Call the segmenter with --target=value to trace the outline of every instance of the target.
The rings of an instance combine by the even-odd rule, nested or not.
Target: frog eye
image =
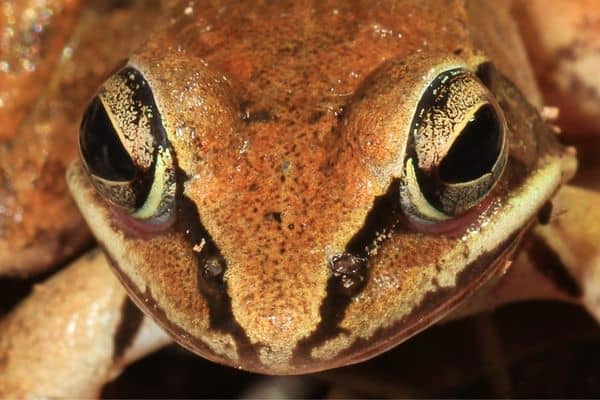
[[[466,70],[458,68],[445,71],[438,75],[422,94],[412,121],[400,190],[401,205],[404,211],[413,222],[429,224],[452,220],[466,213],[481,203],[499,180],[506,165],[508,156],[507,129],[503,113],[493,96],[476,75]]]
[[[89,104],[82,119],[79,141],[81,157],[95,187],[105,199],[135,219],[160,224],[169,219],[173,206],[176,191],[174,161],[159,111],[156,104],[149,84],[138,70],[132,67],[125,67],[110,77]]]

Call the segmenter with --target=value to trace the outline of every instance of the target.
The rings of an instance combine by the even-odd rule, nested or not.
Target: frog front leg
[[[111,271],[103,254],[98,250],[93,250],[80,258],[65,269],[34,288],[33,293],[0,322],[0,397],[83,397],[98,396],[103,384],[117,376],[128,364],[165,345],[171,341],[165,333],[141,313],[129,299],[120,283]]]

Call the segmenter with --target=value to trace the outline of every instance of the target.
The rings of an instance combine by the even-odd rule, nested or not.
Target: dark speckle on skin
[[[246,122],[250,123],[255,122],[268,122],[274,119],[269,110],[263,109],[262,110],[258,110],[249,114],[248,119],[247,117]]]
[[[553,206],[551,201],[547,201],[544,205],[538,212],[538,219],[539,223],[543,225],[547,225],[550,221],[552,216]]]
[[[314,124],[320,121],[321,119],[325,114],[325,112],[321,110],[313,112],[309,117],[308,122],[310,124]]]
[[[282,213],[280,212],[269,212],[264,215],[264,218],[268,220],[273,220],[280,224],[282,223]]]
[[[535,261],[535,265],[540,273],[554,283],[556,287],[570,296],[575,297],[580,297],[583,293],[581,288],[576,280],[571,276],[558,255],[551,249],[539,238],[535,238],[532,242],[532,248],[531,255]]]
[[[247,123],[268,122],[272,121],[274,118],[269,109],[251,110],[251,104],[246,102],[242,104],[242,110],[241,112],[242,120]]]
[[[280,168],[282,174],[288,174],[292,168],[292,164],[291,161],[287,160],[286,160],[281,163]]]

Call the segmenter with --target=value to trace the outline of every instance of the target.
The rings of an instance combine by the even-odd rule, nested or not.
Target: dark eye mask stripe
[[[207,302],[209,309],[209,325],[212,330],[230,334],[235,341],[239,357],[246,363],[260,366],[261,364],[257,357],[257,349],[250,341],[244,330],[236,320],[233,314],[231,302],[224,277],[227,267],[227,263],[221,252],[202,223],[195,203],[189,198],[183,194],[183,182],[188,179],[183,171],[177,170],[177,185],[178,191],[176,203],[176,220],[173,228],[182,234],[188,241],[190,248],[202,244],[201,251],[194,251],[197,263],[198,290]]]
[[[399,190],[400,180],[394,179],[391,183],[386,193],[375,198],[373,206],[365,218],[365,222],[361,228],[352,238],[346,246],[346,252],[353,254],[359,257],[367,258],[370,252],[378,246],[377,238],[382,237],[387,233],[392,232],[399,226],[403,218],[403,213],[400,205]]]
[[[121,306],[121,317],[113,338],[113,351],[112,360],[119,360],[130,346],[138,333],[141,327],[143,320],[143,314],[132,301],[129,297],[126,297]]]
[[[393,233],[400,227],[403,216],[399,198],[399,180],[395,179],[390,185],[386,193],[375,198],[373,206],[367,215],[364,223],[360,230],[353,236],[346,246],[344,253],[331,258],[330,265],[332,272],[327,284],[327,294],[320,307],[321,320],[311,335],[299,342],[295,349],[293,359],[297,361],[310,359],[310,351],[315,347],[343,332],[339,326],[353,297],[359,294],[364,288],[368,280],[369,270],[368,260],[370,252],[374,250],[389,233]]]

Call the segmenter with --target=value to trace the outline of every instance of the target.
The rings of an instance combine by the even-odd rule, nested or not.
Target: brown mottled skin
[[[479,285],[504,271],[506,257],[537,210],[573,172],[572,153],[567,153],[517,88],[531,89],[529,68],[513,69],[514,60],[490,57],[507,55],[489,43],[491,29],[509,22],[506,13],[490,13],[489,4],[449,1],[444,4],[417,1],[361,2],[243,2],[218,2],[198,4],[152,37],[129,58],[129,64],[139,70],[150,84],[180,171],[175,224],[165,232],[142,238],[127,232],[114,220],[110,207],[92,187],[79,161],[69,170],[69,182],[78,205],[120,277],[139,306],[158,320],[180,343],[210,359],[251,370],[272,373],[301,373],[359,361],[389,348],[441,318]],[[488,59],[494,62],[486,82],[505,113],[509,128],[510,156],[506,172],[492,194],[493,203],[461,236],[418,233],[394,215],[395,224],[369,257],[365,283],[347,296],[332,277],[331,258],[340,254],[363,225],[378,196],[384,195],[401,175],[408,132],[420,94],[431,79],[449,65],[474,71]],[[203,266],[191,247],[202,239],[212,240],[227,263],[223,281],[208,281],[202,276]],[[193,237],[194,224],[202,224],[208,234]],[[535,105],[540,101],[534,88],[528,94]],[[509,35],[506,40],[520,46],[519,38]],[[515,58],[524,52],[517,46]]]
[[[115,10],[105,2],[86,2],[85,7],[76,0],[54,1],[45,2],[27,1],[4,2],[0,8],[0,32],[0,58],[0,62],[7,67],[0,68],[0,275],[30,276],[56,266],[91,244],[91,236],[68,193],[64,178],[66,165],[77,156],[77,131],[82,113],[90,96],[121,60],[125,59],[146,35],[146,27],[155,24],[160,8],[144,1],[133,2],[124,8]],[[31,70],[22,67],[27,63],[32,65]]]

